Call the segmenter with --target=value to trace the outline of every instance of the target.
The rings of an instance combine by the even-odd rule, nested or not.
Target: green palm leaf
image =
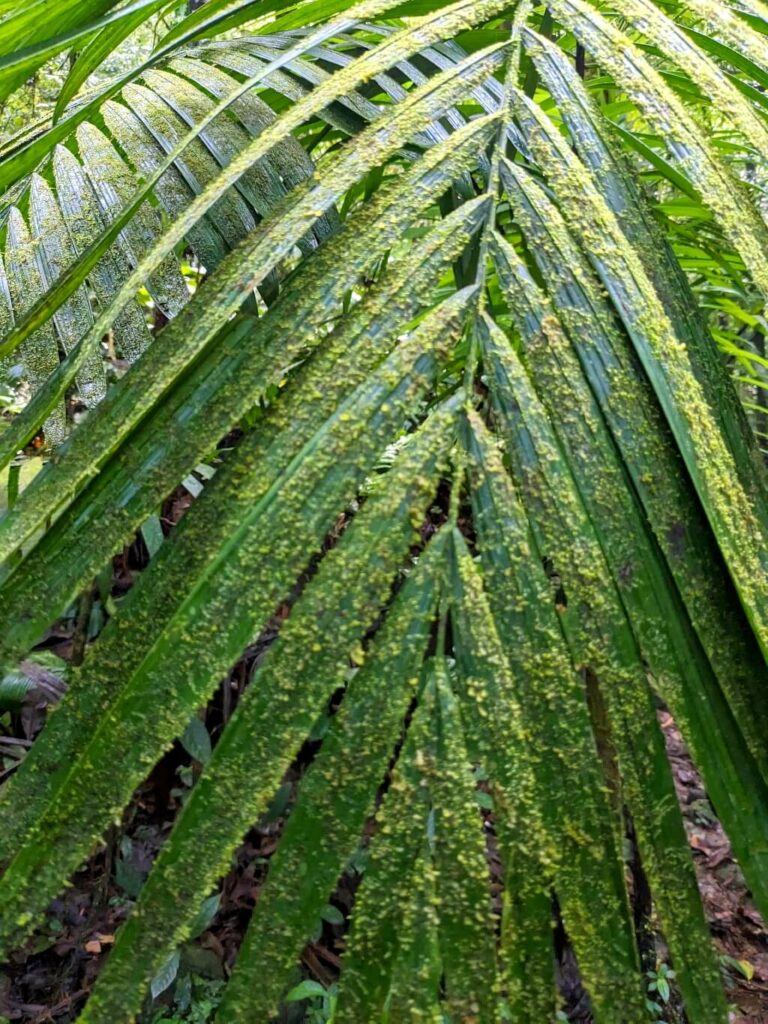
[[[758,444],[766,359],[761,353],[768,244],[761,196],[768,157],[766,9],[754,0],[724,5],[629,0],[616,15],[590,0],[552,0],[545,12],[528,2],[405,0],[209,3],[173,24],[152,54],[100,89],[76,98],[89,75],[133,28],[172,3],[62,5],[56,18],[0,0],[0,91],[4,96],[53,53],[79,46],[54,119],[20,134],[0,154],[0,357],[16,393],[0,439],[10,506],[0,518],[0,654],[9,677],[97,577],[107,589],[112,557],[142,532],[150,559],[68,674],[65,698],[0,791],[0,949],[16,957],[69,880],[131,803],[133,793],[282,608],[281,623],[178,814],[79,1019],[94,1024],[148,1020],[153,980],[195,934],[200,910],[324,716],[329,720],[299,779],[216,1018],[222,1023],[278,1019],[306,945],[341,879],[367,858],[345,933],[335,1022],[470,1024],[553,1021],[561,1008],[553,926],[566,935],[596,1024],[638,1024],[646,1015],[646,969],[639,954],[624,845],[630,824],[652,895],[654,925],[673,965],[678,998],[690,1024],[724,1024],[728,1012],[656,711],[662,701],[680,727],[759,908],[768,914],[767,481]],[[159,532],[158,509],[201,462],[214,467],[181,521]],[[44,469],[19,493],[19,450],[42,429]],[[88,408],[81,423],[70,413],[74,397]]]

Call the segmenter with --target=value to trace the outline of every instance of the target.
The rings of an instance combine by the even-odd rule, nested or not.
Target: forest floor
[[[103,847],[73,879],[73,885],[51,906],[46,923],[25,948],[0,970],[0,1019],[25,1024],[68,1024],[76,1019],[113,944],[116,930],[130,911],[143,881],[202,765],[178,742],[136,793],[119,829],[111,830]],[[712,936],[719,954],[732,1011],[731,1024],[768,1024],[768,932],[752,901],[730,846],[672,718],[661,711],[661,720]],[[277,843],[298,779],[319,745],[308,742],[264,819],[249,832],[217,897],[209,900],[198,934],[155,982],[155,1000],[148,1003],[141,1024],[205,1024],[211,1020]],[[314,936],[305,949],[296,982],[306,977],[328,989],[338,978],[344,931],[359,876],[353,871],[342,879]],[[215,743],[255,665],[277,630],[268,629],[223,684],[204,715],[204,731]],[[3,755],[3,745],[27,744],[42,727],[51,689],[31,692],[20,713],[0,723],[0,782],[13,771],[13,759]],[[129,590],[136,572],[145,567],[147,554],[140,540],[114,561],[113,596]],[[67,661],[77,648],[76,623],[71,620],[54,627],[45,643],[50,652]],[[326,1020],[321,1002],[291,1004],[280,1024],[321,1023]],[[572,1024],[586,1024],[591,1016],[570,1006]],[[673,1001],[660,1019],[679,1024]],[[173,523],[183,514],[183,506],[167,509]],[[665,947],[657,937],[656,951]]]
[[[723,960],[723,971],[733,1009],[731,1024],[768,1024],[768,936],[763,920],[752,902],[741,872],[734,858],[729,841],[715,815],[677,727],[669,714],[662,713],[661,719],[678,795],[682,808],[705,910],[715,944]]]
[[[0,1017],[25,1024],[64,1023],[73,1021],[94,983],[121,921],[125,918],[158,849],[168,831],[195,768],[181,749],[169,753],[137,795],[122,830],[109,835],[106,846],[75,879],[73,887],[51,907],[47,928],[40,931],[25,952],[12,960],[0,975]],[[752,902],[721,825],[716,818],[672,717],[662,712],[662,722],[713,940],[722,958],[723,973],[732,1007],[731,1024],[768,1024],[768,933]],[[181,1020],[204,1024],[218,1001],[218,992],[234,958],[282,826],[282,809],[278,802],[270,816],[250,832],[223,887],[215,915],[196,941],[185,946],[174,983],[157,1000],[145,1020]],[[304,975],[330,987],[337,977],[342,949],[342,920],[351,906],[354,884],[342,885],[333,898],[337,912],[304,951]],[[180,982],[185,983],[193,998],[189,1009],[178,1005]]]

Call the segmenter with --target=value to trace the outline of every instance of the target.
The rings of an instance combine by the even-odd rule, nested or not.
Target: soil
[[[717,819],[679,731],[670,715],[662,712],[661,719],[676,786],[695,863],[699,886],[714,942],[721,955],[744,963],[744,970],[753,976],[747,980],[736,966],[724,964],[725,980],[733,1010],[731,1016],[731,1024],[768,1024],[768,934],[764,923],[752,901],[740,869],[734,858],[729,841]]]

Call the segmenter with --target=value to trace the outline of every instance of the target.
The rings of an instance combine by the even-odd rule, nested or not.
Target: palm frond
[[[331,720],[301,780],[218,1013],[219,1022],[274,1020],[329,896],[360,848],[371,849],[348,929],[336,1021],[552,1021],[560,1008],[553,959],[553,919],[563,924],[598,1024],[644,1020],[646,996],[623,847],[630,822],[689,1024],[723,1024],[728,1013],[656,710],[661,700],[679,724],[761,912],[768,915],[767,484],[749,403],[741,404],[732,371],[759,385],[763,357],[749,349],[738,325],[762,334],[768,240],[761,190],[768,154],[768,45],[762,4],[629,0],[617,15],[588,0],[552,0],[545,15],[529,3],[371,1],[347,10],[342,2],[235,4],[214,0],[173,27],[152,56],[100,91],[70,102],[88,74],[128,28],[134,13],[101,28],[74,65],[53,124],[17,140],[1,158],[0,354],[24,368],[30,400],[0,436],[2,466],[42,427],[50,444],[45,466],[0,519],[0,661],[11,673],[178,486],[204,460],[216,468],[183,518],[164,538],[68,681],[66,696],[0,793],[0,950],[19,949],[153,767],[283,606],[288,611],[175,822],[79,1018],[89,1024],[130,1024],[140,1013],[154,976],[193,933],[200,905],[227,871],[243,834],[264,812],[320,716]],[[98,347],[107,331],[126,372],[112,382]],[[74,424],[63,403],[76,391],[91,409]],[[181,270],[186,260],[202,278],[191,296]]]

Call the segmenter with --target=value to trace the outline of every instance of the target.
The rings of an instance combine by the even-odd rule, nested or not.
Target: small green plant
[[[737,976],[751,982],[754,976],[754,967],[748,960],[735,958],[725,954],[721,954],[719,958],[721,970],[725,987],[728,992],[736,986]]]
[[[205,978],[195,974],[184,973],[177,978],[172,1001],[169,1005],[153,1009],[150,1016],[146,1017],[147,1024],[158,1024],[162,1021],[168,1024],[207,1024],[212,1020],[221,1000],[224,985],[224,981]]]
[[[671,988],[670,983],[675,977],[675,972],[662,962],[658,964],[656,970],[646,972],[648,980],[647,988],[648,992],[647,1007],[654,1021],[665,1021],[665,1013],[671,998]]]
[[[305,1024],[332,1024],[337,1002],[337,988],[335,984],[327,988],[317,982],[310,979],[306,979],[292,989],[286,997],[286,1003],[305,1001],[307,1005],[306,1014],[304,1018]]]

